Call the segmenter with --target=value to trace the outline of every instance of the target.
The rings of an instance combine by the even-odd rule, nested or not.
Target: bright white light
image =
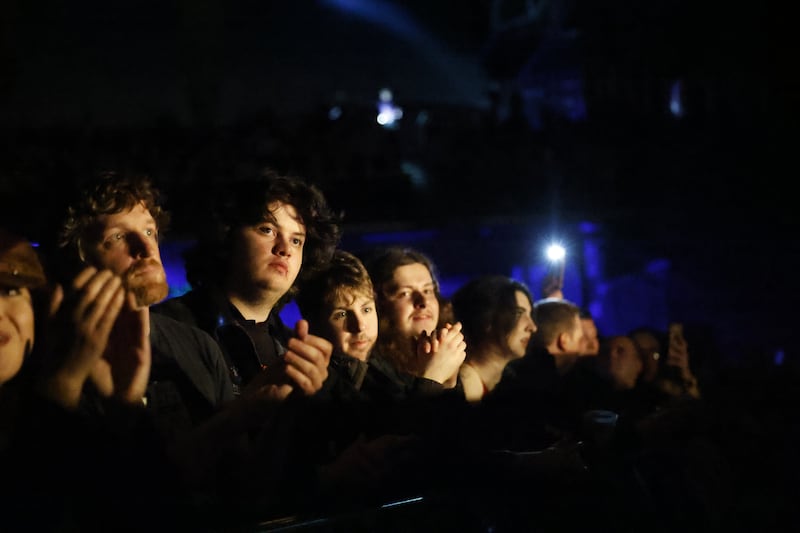
[[[377,121],[379,125],[386,126],[390,125],[394,122],[395,118],[393,111],[389,110],[385,110],[380,112],[377,116]]]
[[[379,92],[379,100],[377,104],[378,112],[376,119],[379,125],[383,126],[390,129],[395,129],[398,125],[398,121],[402,119],[403,113],[402,108],[395,106],[392,100],[394,96],[389,88],[382,88]]]
[[[546,254],[548,259],[553,262],[563,260],[566,254],[565,249],[561,245],[557,244],[552,244],[547,247]]]
[[[380,125],[391,128],[397,126],[397,122],[402,118],[403,112],[401,108],[390,104],[381,103],[377,106],[379,111],[376,118],[377,121]]]

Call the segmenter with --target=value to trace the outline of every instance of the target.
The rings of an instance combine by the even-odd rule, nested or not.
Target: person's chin
[[[423,325],[415,324],[409,331],[410,335],[414,337],[419,337],[424,333],[427,335],[431,335],[436,326],[430,325]]]
[[[166,298],[169,292],[169,287],[165,280],[158,282],[153,282],[137,286],[130,287],[130,290],[134,293],[137,304],[140,307],[146,307],[159,302]]]
[[[271,276],[269,276],[262,281],[264,281],[263,286],[268,287],[272,290],[280,291],[280,292],[285,294],[291,287],[292,283],[287,276],[278,274],[277,272],[273,272]]]
[[[348,354],[349,356],[362,361],[366,361],[369,352],[370,351],[361,349],[356,349],[358,350],[350,350]]]

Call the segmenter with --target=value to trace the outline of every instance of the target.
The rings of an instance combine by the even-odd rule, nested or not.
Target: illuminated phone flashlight
[[[554,243],[548,246],[546,250],[546,255],[548,259],[552,262],[564,261],[566,255],[566,251],[562,245]]]
[[[563,287],[565,268],[565,264],[566,250],[560,243],[552,243],[547,246],[545,253],[551,267],[550,275],[556,282],[558,289],[564,288]]]
[[[402,109],[394,104],[392,91],[384,87],[379,93],[379,100],[377,104],[378,113],[376,119],[378,124],[386,128],[393,129],[397,128],[399,121],[403,115]]]

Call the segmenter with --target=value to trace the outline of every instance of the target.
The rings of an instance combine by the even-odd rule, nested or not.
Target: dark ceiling
[[[421,226],[485,217],[538,217],[549,222],[601,221],[626,238],[675,246],[676,236],[692,241],[692,250],[736,239],[742,249],[767,241],[769,263],[796,264],[794,201],[785,188],[784,155],[792,152],[788,134],[796,128],[796,78],[782,73],[791,58],[789,22],[767,18],[766,6],[680,0],[456,1],[303,0],[290,2],[141,0],[68,2],[52,0],[6,0],[0,8],[0,136],[1,195],[9,201],[2,218],[26,224],[34,237],[48,231],[60,199],[86,175],[101,168],[130,167],[153,174],[165,190],[179,231],[191,228],[192,208],[208,182],[228,179],[234,172],[265,165],[301,175],[318,184],[351,225],[402,224]],[[381,128],[375,121],[377,95],[382,86],[391,88],[404,114],[396,129]],[[753,280],[752,290],[772,291],[774,286]],[[680,97],[677,115],[669,97],[677,91]],[[341,115],[334,121],[328,116],[335,105]]]

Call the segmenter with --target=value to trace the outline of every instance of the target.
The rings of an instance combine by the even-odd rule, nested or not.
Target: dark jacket
[[[219,345],[228,368],[235,395],[239,395],[243,387],[266,365],[275,361],[261,361],[253,341],[237,319],[238,312],[220,292],[213,289],[199,288],[190,291],[181,296],[167,300],[153,307],[154,312],[201,329],[210,335]],[[278,313],[273,311],[268,318],[264,326],[274,345],[274,353],[277,358],[283,355],[292,332],[282,322]]]
[[[233,390],[222,353],[213,339],[199,329],[155,313],[151,313],[151,327],[150,338],[152,354],[152,368],[146,393],[147,409],[153,412],[157,424],[167,437],[197,426],[218,411],[222,405],[233,399]]]

